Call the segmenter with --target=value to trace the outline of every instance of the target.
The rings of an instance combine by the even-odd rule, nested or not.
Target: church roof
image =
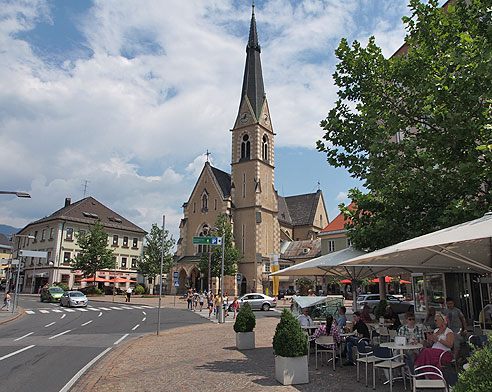
[[[342,230],[346,230],[345,227],[345,223],[350,223],[350,219],[345,220],[345,217],[343,213],[341,213],[335,217],[320,233],[326,233],[337,232]],[[355,203],[351,203],[348,207],[350,209],[354,209],[355,207]]]
[[[214,167],[210,166],[211,170],[217,181],[217,182],[221,189],[223,194],[224,198],[231,196],[231,176],[230,174],[223,171]]]
[[[246,97],[250,103],[257,121],[260,114],[265,98],[265,94],[262,73],[260,55],[261,49],[258,40],[254,10],[254,5],[253,5],[248,44],[247,43],[246,51],[247,55],[241,96],[240,108],[241,108]]]
[[[92,197],[88,197],[68,205],[56,211],[52,214],[48,216],[28,224],[24,229],[31,225],[57,220],[62,220],[86,224],[93,224],[99,218],[105,227],[141,233],[146,235],[146,231],[131,222],[102,204]]]
[[[312,225],[314,222],[316,211],[321,196],[321,192],[319,189],[316,193],[312,193],[286,197],[279,196],[278,209],[279,207],[279,220],[294,226]],[[286,207],[287,213],[282,209]],[[281,215],[283,212],[285,220]],[[290,217],[290,223],[289,221],[287,217]]]

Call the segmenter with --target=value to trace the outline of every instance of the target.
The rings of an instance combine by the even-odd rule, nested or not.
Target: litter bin
[[[218,322],[221,323],[225,323],[225,312],[223,306],[222,306],[217,309],[218,313]]]

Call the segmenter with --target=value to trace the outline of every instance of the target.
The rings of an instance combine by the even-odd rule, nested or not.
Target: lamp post
[[[159,289],[159,295],[157,321],[157,335],[159,335],[160,325],[160,313],[161,307],[162,289],[162,285],[163,263],[164,246],[165,236],[165,215],[163,215],[162,234],[162,238],[161,257],[160,268]]]
[[[20,276],[20,272],[22,261],[22,256],[19,256],[19,249],[17,249],[18,257],[19,257],[17,267],[17,273],[15,291],[15,295],[14,302],[12,308],[12,314],[17,307],[18,303],[18,293]],[[22,238],[22,237],[30,239],[35,239],[35,237],[31,235],[24,235],[14,234],[12,238],[15,245],[15,240],[17,237]]]
[[[6,194],[15,195],[20,198],[31,198],[31,196],[30,194],[26,192],[10,191],[0,191],[0,194]]]

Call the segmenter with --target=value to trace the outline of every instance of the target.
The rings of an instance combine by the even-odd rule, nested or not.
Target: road
[[[56,304],[40,303],[38,297],[20,296],[18,304],[26,310],[26,314],[18,320],[0,326],[0,366],[2,373],[1,390],[10,392],[31,391],[55,392],[68,391],[70,382],[76,375],[80,371],[95,359],[129,340],[148,333],[155,332],[157,324],[157,307],[145,305],[127,305],[90,301],[87,308],[63,308]],[[209,321],[184,309],[162,308],[161,313],[161,330],[193,324],[208,323]]]

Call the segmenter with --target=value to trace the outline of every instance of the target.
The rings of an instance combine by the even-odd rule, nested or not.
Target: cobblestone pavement
[[[272,350],[272,339],[278,319],[265,318],[257,320],[256,335],[256,349],[239,352],[235,347],[235,335],[231,324],[205,324],[188,326],[162,332],[159,336],[149,335],[136,340],[111,352],[99,362],[72,388],[71,392],[78,392],[94,390],[98,392],[133,391],[147,392],[162,391],[176,392],[213,391],[303,391],[309,392],[320,391],[372,391],[372,379],[367,389],[363,383],[356,383],[356,367],[338,367],[334,372],[330,366],[321,367],[316,371],[314,364],[314,354],[310,357],[309,384],[293,386],[282,386],[274,378],[274,358]],[[389,386],[377,381],[377,391],[389,391]],[[393,391],[403,391],[402,382],[396,382]]]

